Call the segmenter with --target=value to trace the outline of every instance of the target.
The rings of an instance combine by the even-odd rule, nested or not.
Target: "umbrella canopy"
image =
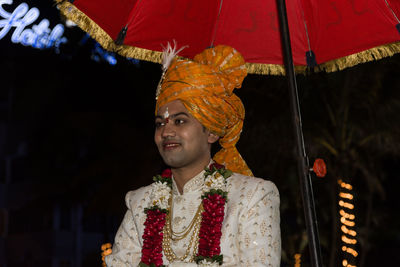
[[[237,49],[245,58],[249,73],[272,74],[283,74],[284,71],[276,1],[207,0],[197,1],[175,0],[142,0],[78,0],[72,1],[56,0],[62,12],[86,31],[108,50],[115,51],[124,56],[160,63],[162,46],[174,40],[181,46],[189,46],[178,55],[190,58],[210,46],[221,44],[229,45]],[[334,71],[360,63],[392,55],[400,50],[400,2],[396,0],[341,0],[337,1],[293,0],[287,6],[287,10],[294,64],[297,71],[304,71],[309,67],[314,67],[318,70]]]

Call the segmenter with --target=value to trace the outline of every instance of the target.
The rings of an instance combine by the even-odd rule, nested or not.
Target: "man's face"
[[[176,100],[171,102],[170,102],[159,108],[155,121],[155,126],[156,126],[154,139],[160,154],[166,164],[172,168],[193,167],[197,167],[198,164],[207,164],[210,159],[210,145],[218,139],[218,137],[212,134],[201,125],[199,121],[190,114],[180,100]]]

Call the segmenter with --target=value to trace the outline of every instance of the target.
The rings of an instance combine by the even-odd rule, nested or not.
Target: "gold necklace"
[[[188,262],[193,262],[194,260],[195,252],[198,246],[199,240],[199,232],[202,219],[202,212],[205,211],[201,202],[196,213],[191,222],[187,228],[180,232],[174,232],[172,228],[172,195],[169,200],[169,211],[167,215],[166,222],[165,226],[163,230],[163,237],[162,246],[164,254],[170,263],[176,261],[174,260],[184,261],[188,256],[193,247],[193,252]],[[183,256],[182,257],[178,257],[172,248],[171,244],[171,240],[176,241],[184,239],[191,231],[192,233],[188,246]]]
[[[201,215],[203,208],[202,204],[200,204],[195,214],[195,215],[189,225],[180,232],[176,232],[173,230],[172,223],[172,215],[167,218],[168,227],[170,228],[171,232],[171,239],[174,241],[178,241],[184,239],[190,233],[192,229],[196,224],[197,221]]]

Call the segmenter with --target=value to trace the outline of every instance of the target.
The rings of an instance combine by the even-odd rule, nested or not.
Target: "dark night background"
[[[153,142],[154,94],[161,72],[160,65],[141,61],[132,61],[116,56],[117,65],[110,65],[101,55],[93,40],[85,40],[85,33],[75,27],[65,29],[64,35],[69,41],[58,49],[52,48],[42,50],[10,42],[13,29],[0,41],[0,62],[0,266],[101,266],[101,244],[111,242],[126,210],[124,198],[126,192],[150,183],[152,176],[160,172],[164,166]],[[398,194],[400,162],[400,55],[364,64],[335,73],[320,73],[297,76],[306,146],[311,161],[318,157],[324,158],[328,166],[328,174],[324,179],[313,177],[314,191],[324,266],[342,266],[342,260],[346,259],[357,266],[393,266],[400,261],[400,224]],[[243,101],[247,111],[243,134],[237,146],[256,176],[270,179],[277,184],[281,194],[282,266],[293,266],[295,253],[302,253],[302,266],[310,266],[294,152],[294,142],[287,84],[285,77],[249,75],[237,93]],[[353,248],[359,253],[355,259],[342,252],[342,247],[338,201],[338,178],[353,185],[355,223],[357,244]],[[50,29],[62,21],[52,1],[25,1],[31,7],[36,7],[42,12],[36,23],[45,18],[50,19]],[[14,5],[2,7],[10,12],[22,1],[14,1]]]

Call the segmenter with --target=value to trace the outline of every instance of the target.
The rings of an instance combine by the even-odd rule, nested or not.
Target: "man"
[[[206,50],[191,60],[174,59],[174,54],[166,56],[166,61],[173,61],[163,66],[165,70],[157,92],[155,142],[164,161],[171,168],[155,178],[156,182],[151,185],[128,193],[126,199],[128,210],[117,233],[112,254],[106,257],[107,266],[221,266],[279,266],[281,249],[279,220],[279,194],[274,184],[269,181],[253,177],[251,172],[235,147],[242,129],[244,116],[244,108],[242,102],[233,92],[233,88],[239,88],[246,74],[243,58],[235,49],[225,46],[218,46]],[[222,149],[211,159],[211,145],[219,140]]]

